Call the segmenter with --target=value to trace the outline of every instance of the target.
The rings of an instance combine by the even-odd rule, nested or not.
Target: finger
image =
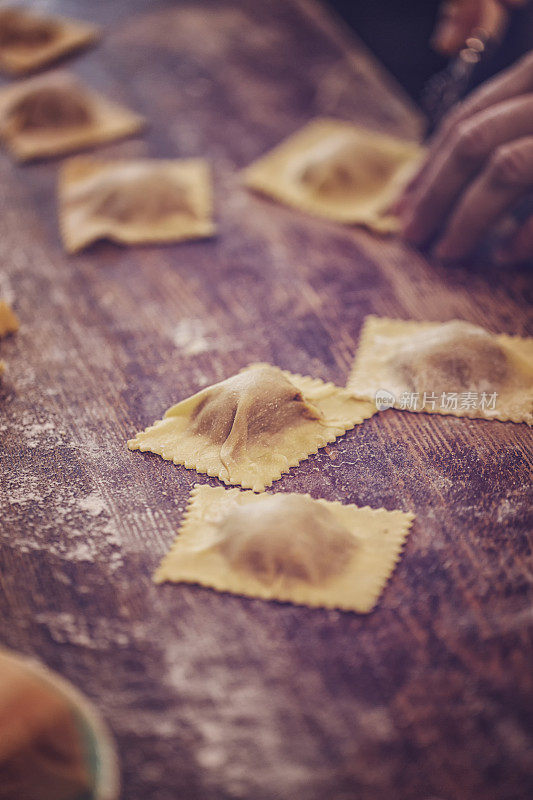
[[[445,55],[451,55],[457,52],[464,44],[467,37],[478,23],[480,4],[479,0],[453,0],[442,5],[435,32],[431,41],[432,48]]]
[[[454,129],[464,120],[494,105],[504,101],[533,91],[533,49],[510,68],[501,72],[494,78],[485,82],[456,107],[432,139],[430,145],[430,150],[437,149],[444,140],[453,133]]]
[[[429,142],[428,152],[425,160],[417,173],[405,188],[404,195],[411,195],[422,179],[440,150],[462,122],[475,114],[501,102],[533,91],[533,50],[512,66],[484,84],[473,92],[450,113]]]
[[[482,40],[489,40],[498,41],[502,39],[505,32],[509,18],[509,12],[499,0],[482,0],[482,3],[478,20],[477,25],[479,32],[473,29],[470,34],[474,38],[478,38],[481,34]],[[465,43],[469,46],[469,40]]]
[[[486,38],[498,38],[505,24],[507,17],[507,12],[498,0],[452,0],[441,5],[439,18],[431,42],[434,49],[445,55],[451,55],[457,53],[476,29],[481,29]]]
[[[497,254],[497,261],[501,264],[508,264],[533,263],[533,214],[524,222],[511,239]]]
[[[533,135],[511,142],[498,148],[484,170],[463,195],[448,224],[444,234],[434,251],[437,257],[444,260],[459,260],[470,254],[488,228],[521,197],[529,191],[533,185]]]
[[[409,208],[403,212],[402,222],[404,237],[416,245],[424,245],[434,234],[452,207],[458,195],[483,165],[496,148],[508,142],[528,135],[531,131],[531,122],[533,118],[533,94],[498,104],[476,115],[459,126],[455,134],[441,150],[418,187]]]

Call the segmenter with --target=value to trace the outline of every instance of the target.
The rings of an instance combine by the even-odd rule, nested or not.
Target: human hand
[[[403,234],[407,240],[418,246],[425,246],[438,238],[434,253],[441,260],[459,260],[469,255],[485,233],[533,189],[533,50],[512,67],[481,86],[452,111],[434,137],[422,166],[394,208],[401,218]],[[500,254],[502,261],[523,261],[533,257],[533,214],[515,233],[506,250]]]
[[[486,38],[499,39],[506,27],[509,10],[526,4],[527,0],[444,0],[439,9],[439,14],[431,42],[433,48],[443,55],[453,56],[464,46],[467,39],[477,30],[483,31]]]

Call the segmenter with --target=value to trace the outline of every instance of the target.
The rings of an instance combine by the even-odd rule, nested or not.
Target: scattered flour
[[[99,492],[94,492],[78,501],[78,507],[79,509],[88,513],[92,516],[98,516],[106,510],[106,504],[98,493]]]
[[[66,612],[45,612],[35,615],[36,622],[46,626],[55,642],[78,645],[89,649],[102,650],[111,649],[115,647],[127,647],[130,643],[130,636],[122,630],[122,623],[102,618],[95,618],[89,623],[87,618],[79,616]]]
[[[175,327],[173,331],[173,341],[183,354],[190,356],[195,356],[203,353],[217,351],[227,351],[233,349],[235,345],[234,340],[221,332],[213,323],[200,318],[183,318]]]

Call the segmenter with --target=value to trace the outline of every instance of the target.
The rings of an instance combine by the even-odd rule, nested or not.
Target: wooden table
[[[317,497],[415,511],[418,516],[402,560],[375,611],[369,617],[244,599],[194,587],[151,584],[151,574],[176,534],[190,488],[206,479],[152,455],[128,452],[124,442],[174,402],[258,359],[344,384],[366,313],[441,321],[458,316],[497,331],[526,333],[526,270],[498,270],[486,264],[440,269],[403,244],[323,222],[255,197],[240,187],[237,171],[317,114],[337,116],[405,136],[416,136],[420,123],[400,91],[318,5],[294,0],[220,0],[202,3],[65,1],[46,4],[107,25],[102,45],[69,64],[82,78],[151,119],[146,135],[99,151],[108,156],[209,156],[214,167],[219,236],[211,241],[166,247],[125,249],[102,242],[76,258],[64,255],[58,236],[55,199],[56,161],[21,168],[0,157],[0,294],[12,297],[23,323],[19,333],[0,344],[8,369],[1,385],[1,642],[38,656],[85,691],[104,712],[119,741],[126,800],[386,800],[524,800],[533,796],[531,560],[527,540],[532,436],[526,426],[388,411],[371,419],[276,483],[272,491],[308,491]]]

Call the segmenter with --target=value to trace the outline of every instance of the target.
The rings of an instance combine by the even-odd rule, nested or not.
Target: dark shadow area
[[[428,79],[447,65],[447,60],[431,48],[430,39],[438,13],[439,0],[342,0],[326,0],[329,4],[360,37],[384,65],[396,78],[416,102],[420,101],[421,94]],[[496,51],[477,69],[472,77],[471,88],[510,64],[533,46],[533,3],[527,8],[513,12],[505,37]]]

